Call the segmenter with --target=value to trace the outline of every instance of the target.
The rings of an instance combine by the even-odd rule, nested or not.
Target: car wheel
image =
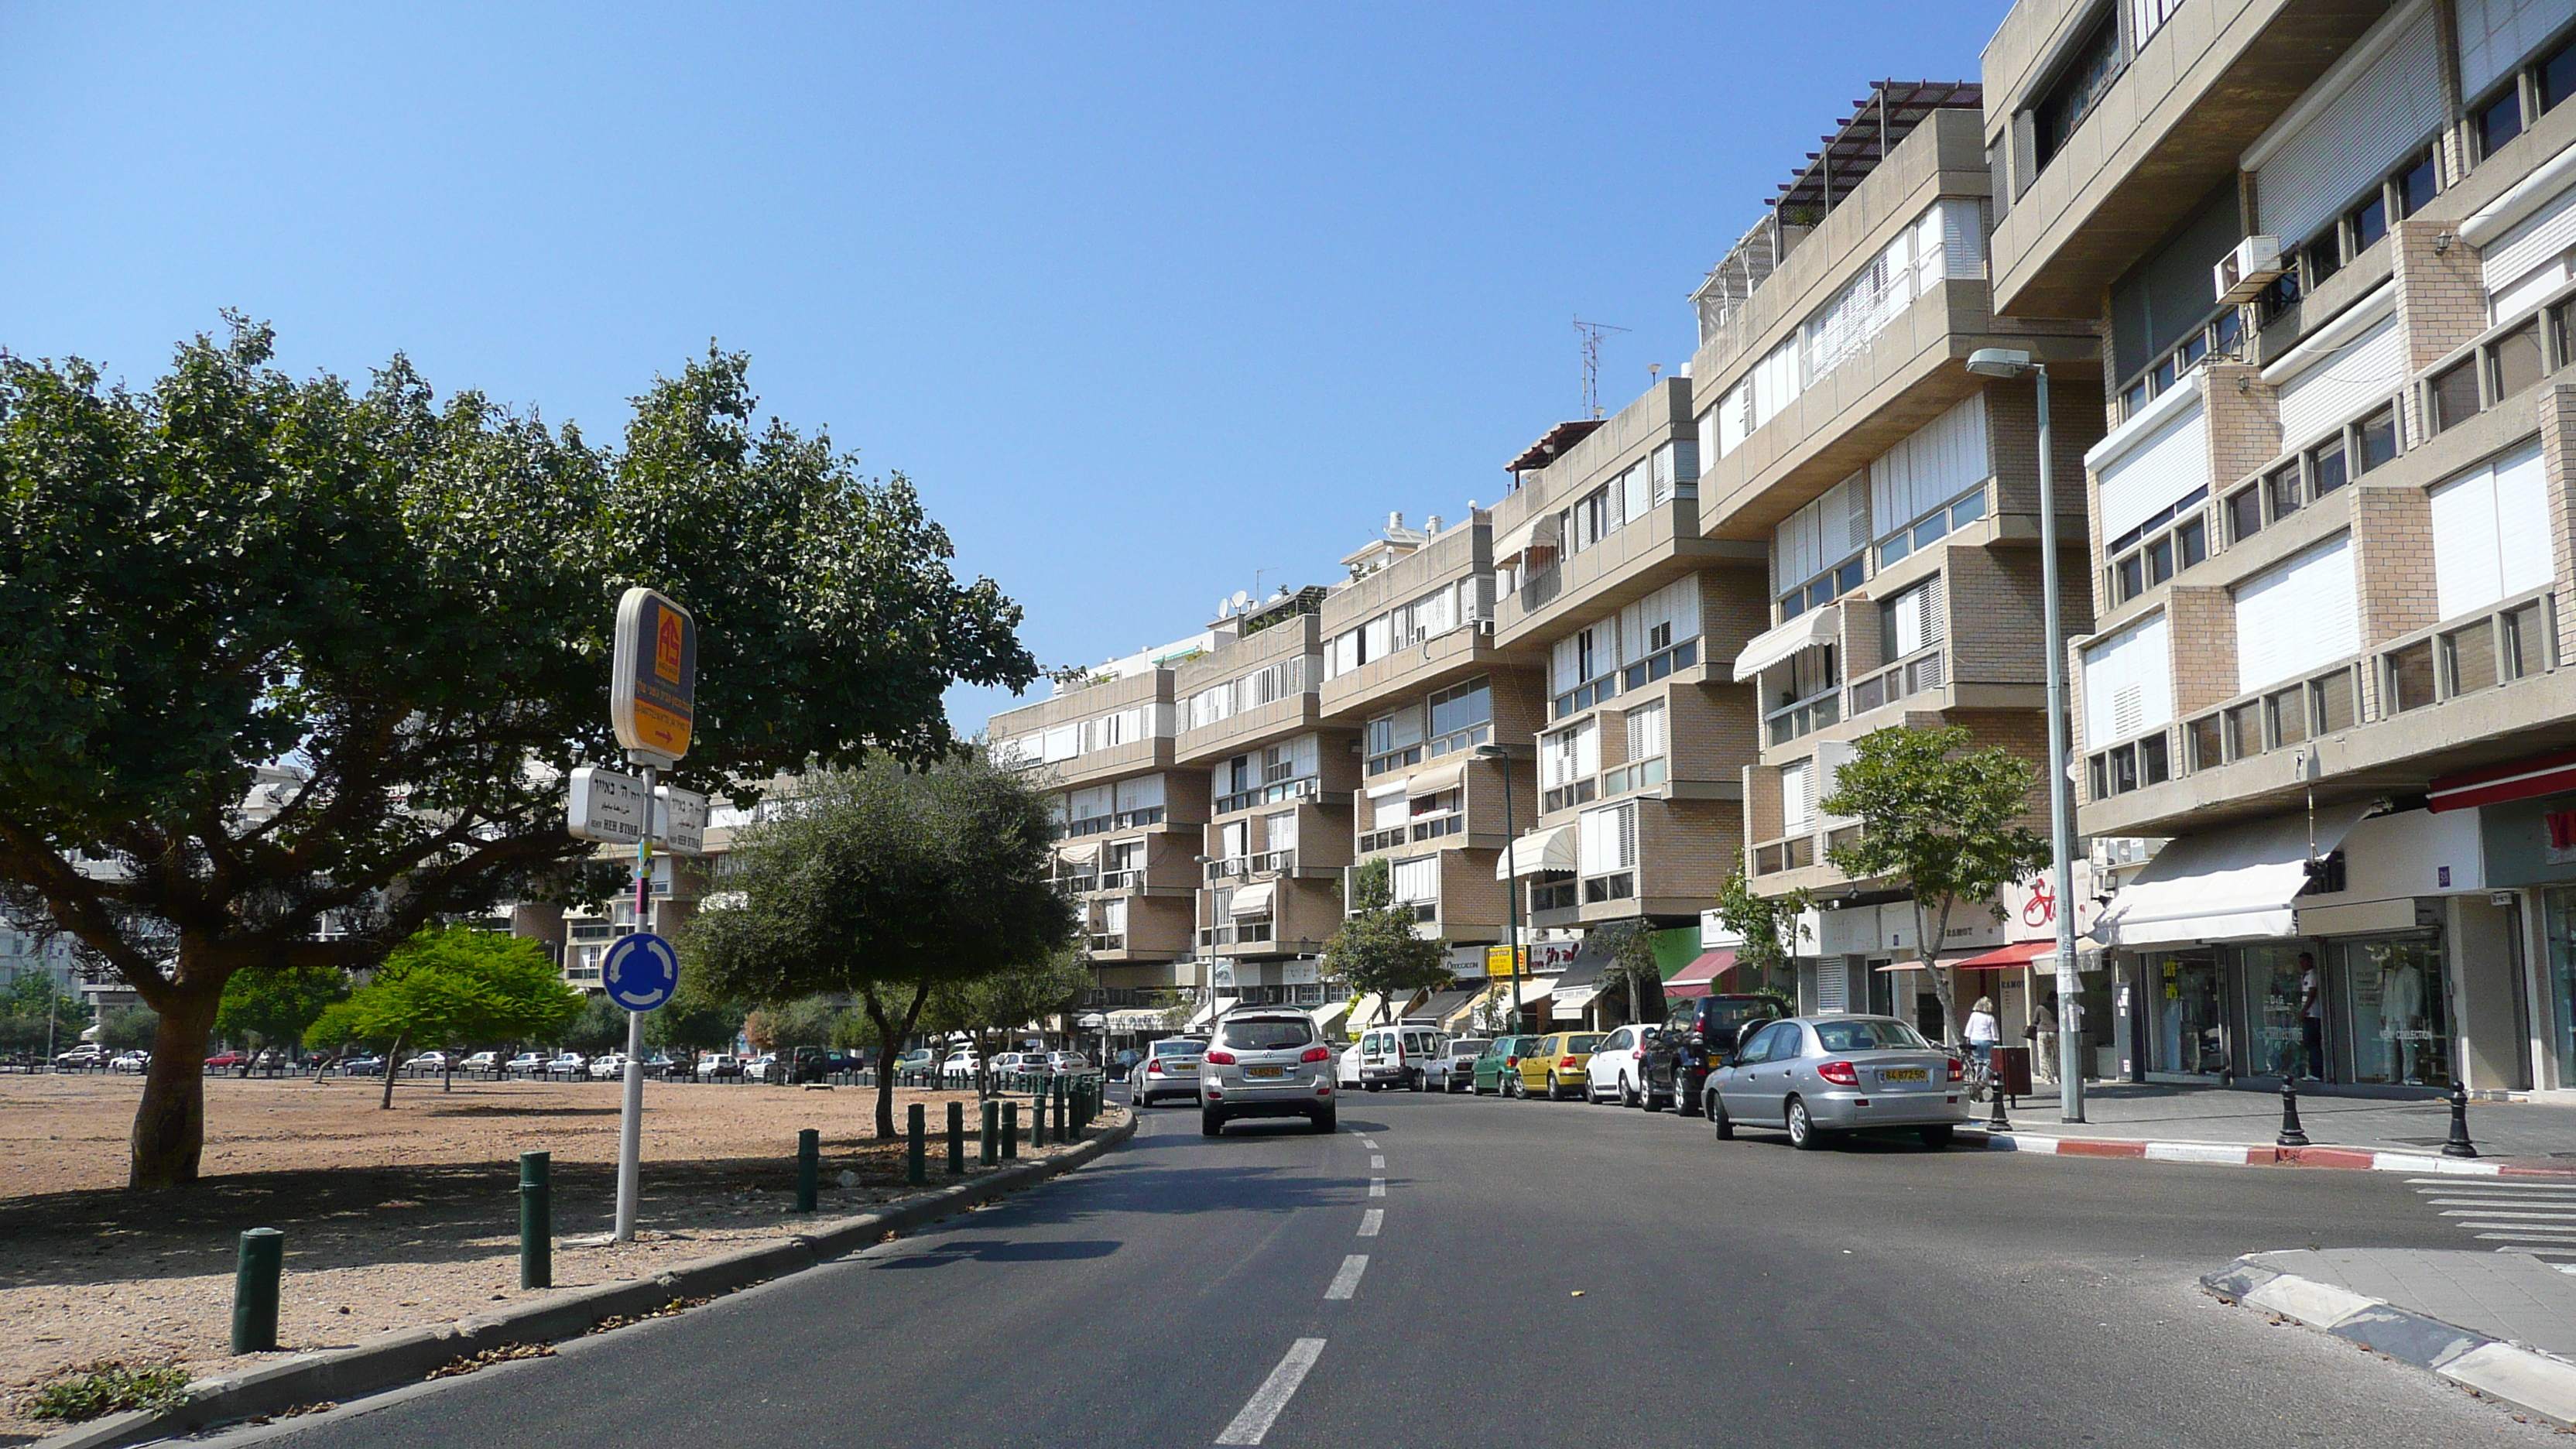
[[[1677,1115],[1685,1116],[1699,1114],[1702,1109],[1698,1101],[1685,1095],[1682,1090],[1682,1080],[1677,1074],[1674,1089],[1674,1098],[1673,1105]]]
[[[1325,1134],[1337,1132],[1337,1109],[1328,1109],[1311,1119],[1317,1132]]]
[[[1815,1150],[1823,1145],[1823,1133],[1815,1127],[1809,1109],[1802,1099],[1792,1096],[1786,1104],[1786,1126],[1792,1147],[1801,1150]]]
[[[1425,1082],[1424,1074],[1421,1070],[1417,1069],[1410,1074],[1408,1082],[1408,1090],[1418,1093],[1424,1090]]]
[[[1938,1124],[1920,1129],[1920,1137],[1926,1147],[1935,1150],[1943,1150],[1950,1146],[1954,1137],[1954,1127],[1950,1124]]]
[[[1641,1105],[1638,1094],[1629,1080],[1623,1075],[1619,1080],[1616,1091],[1619,1105],[1628,1108],[1635,1108]]]
[[[1209,1137],[1217,1137],[1222,1135],[1225,1119],[1219,1111],[1209,1108],[1202,1108],[1202,1135]]]
[[[1560,1081],[1554,1073],[1549,1073],[1547,1079],[1547,1099],[1551,1101],[1558,1101],[1564,1099]]]
[[[1726,1112],[1716,1091],[1712,1088],[1706,1092],[1704,1099],[1704,1113],[1712,1124],[1715,1137],[1721,1141],[1732,1140],[1734,1136],[1734,1124]]]

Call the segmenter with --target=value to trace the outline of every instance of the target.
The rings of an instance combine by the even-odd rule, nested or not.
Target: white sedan
[[[1617,1027],[1601,1040],[1586,1065],[1585,1097],[1588,1102],[1613,1101],[1625,1106],[1637,1106],[1646,1102],[1647,1090],[1644,1066],[1644,1050],[1655,1041],[1655,1026],[1642,1024]]]
[[[624,1075],[626,1059],[622,1053],[608,1053],[595,1058],[588,1066],[589,1076],[595,1080],[621,1079]]]
[[[976,1075],[979,1059],[972,1051],[961,1051],[949,1057],[940,1067],[942,1079],[970,1079]]]

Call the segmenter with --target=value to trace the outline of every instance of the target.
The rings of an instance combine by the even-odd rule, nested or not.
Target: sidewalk
[[[2270,1148],[2280,1131],[2281,1101],[2278,1092],[2215,1087],[2093,1082],[2086,1087],[2086,1123],[2061,1123],[2058,1097],[2051,1088],[2008,1106],[2017,1135],[2072,1140],[2238,1145]],[[2448,1102],[2320,1095],[2302,1091],[2297,1102],[2304,1132],[2315,1147],[2436,1156],[2449,1135],[2450,1113]],[[2502,1165],[2576,1173],[2576,1105],[2472,1101],[2466,1114],[2470,1135],[2482,1159]]]
[[[2247,1255],[2202,1279],[2204,1289],[2224,1300],[2309,1325],[2550,1419],[2562,1426],[2576,1422],[2576,1275],[2524,1253],[2377,1249],[2283,1250]]]

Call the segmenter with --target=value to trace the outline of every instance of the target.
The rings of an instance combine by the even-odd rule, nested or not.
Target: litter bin
[[[2016,1098],[2033,1094],[2031,1050],[2028,1046],[2008,1046],[1999,1044],[1992,1049],[1992,1069],[1997,1090],[2006,1098]]]

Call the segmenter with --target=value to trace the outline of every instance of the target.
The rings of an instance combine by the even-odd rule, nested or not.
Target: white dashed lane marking
[[[1376,1150],[1379,1145],[1375,1140],[1367,1138],[1361,1138],[1361,1144],[1365,1149]]]
[[[1354,1254],[1346,1257],[1323,1295],[1329,1301],[1353,1299],[1369,1260],[1368,1255]]]
[[[1384,1209],[1370,1209],[1365,1211],[1356,1235],[1360,1237],[1377,1237],[1380,1233],[1384,1216]]]
[[[1382,1177],[1373,1177],[1370,1181],[1369,1196],[1373,1198],[1382,1198],[1386,1196],[1386,1179]]]
[[[1370,1167],[1375,1170],[1385,1170],[1386,1162],[1384,1155],[1373,1155],[1370,1160]]]
[[[1297,1339],[1288,1352],[1216,1440],[1217,1445],[1259,1445],[1319,1357],[1327,1341],[1318,1337]]]

